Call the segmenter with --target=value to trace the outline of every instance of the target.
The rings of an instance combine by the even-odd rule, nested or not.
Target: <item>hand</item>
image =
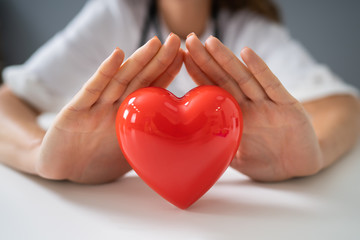
[[[186,44],[188,50],[185,54],[184,61],[189,73],[197,84],[215,84],[229,91],[237,100],[242,110],[244,122],[243,135],[239,149],[231,164],[234,168],[255,180],[262,181],[279,181],[298,176],[312,175],[322,169],[322,153],[316,135],[309,118],[301,104],[291,96],[261,58],[254,53],[250,48],[245,48],[240,52],[246,66],[226,47],[217,39],[209,36],[204,47],[196,36],[192,34],[187,37]]]
[[[180,48],[180,39],[175,35],[170,35],[163,46],[157,38],[152,39],[139,49],[123,64],[124,54],[120,49],[116,49],[101,65],[97,71],[84,85],[74,98],[61,110],[54,123],[47,132],[41,145],[38,159],[36,166],[38,174],[46,178],[55,179],[67,179],[75,182],[86,183],[101,183],[111,181],[116,179],[131,169],[124,157],[118,145],[115,129],[115,120],[118,107],[127,95],[140,88],[148,86],[166,87],[179,71],[183,61],[183,52]]]

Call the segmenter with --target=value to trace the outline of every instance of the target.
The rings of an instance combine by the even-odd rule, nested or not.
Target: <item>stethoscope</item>
[[[148,10],[148,12],[144,22],[140,40],[139,43],[139,47],[145,44],[150,30],[151,25],[153,25],[157,36],[163,44],[162,34],[161,33],[159,18],[157,16],[157,7],[156,0],[151,0]],[[221,40],[217,18],[218,16],[218,2],[217,0],[213,0],[212,3],[212,9],[211,16],[213,20],[214,28],[214,36],[219,39]]]

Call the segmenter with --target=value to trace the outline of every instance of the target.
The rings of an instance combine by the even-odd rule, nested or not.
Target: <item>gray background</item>
[[[359,66],[360,42],[360,1],[350,0],[304,0],[300,1],[290,0],[274,0],[278,3],[283,15],[284,22],[288,27],[293,37],[300,41],[312,54],[317,60],[330,66],[332,70],[346,81],[360,88],[360,64]],[[48,39],[65,26],[82,7],[86,0],[5,0],[0,0],[0,44],[1,54],[3,61],[2,66],[22,63],[40,46]]]

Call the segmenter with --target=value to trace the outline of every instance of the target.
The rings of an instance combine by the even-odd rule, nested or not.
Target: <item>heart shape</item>
[[[219,87],[213,86],[200,86],[190,91],[180,99],[165,89],[153,87],[139,89],[128,96],[119,107],[116,120],[116,130],[119,143],[124,155],[137,174],[154,190],[169,202],[182,209],[186,209],[210,189],[225,171],[232,160],[239,146],[242,132],[242,114],[238,104],[231,94]]]

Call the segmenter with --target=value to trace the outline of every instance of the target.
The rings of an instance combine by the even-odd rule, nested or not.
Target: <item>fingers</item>
[[[161,47],[161,41],[156,37],[154,37],[141,47],[132,54],[125,62],[121,67],[119,71],[115,74],[112,80],[107,87],[101,97],[99,103],[112,104],[118,100],[120,96],[122,96],[128,86],[129,82],[151,61],[158,52]]]
[[[170,34],[164,44],[160,49],[153,59],[146,65],[144,69],[137,74],[131,81],[128,86],[125,92],[121,98],[122,99],[134,91],[140,88],[150,86],[170,65],[174,60],[179,50],[180,46],[180,38],[174,34]]]
[[[212,82],[230,92],[239,102],[247,98],[244,95],[241,91],[238,84],[234,80],[214,59],[208,52],[202,44],[195,34],[190,34],[187,38],[186,42],[186,46],[190,54],[193,61],[199,68]],[[194,73],[194,69],[190,70]],[[199,70],[195,72],[199,74]]]
[[[184,52],[180,47],[174,60],[170,65],[165,71],[165,72],[160,75],[151,85],[151,86],[165,88],[168,86],[178,73],[180,70],[183,62]]]
[[[292,97],[274,74],[270,70],[263,60],[253,51],[249,48],[242,49],[241,56],[244,61],[246,66],[224,45],[220,41],[214,37],[209,37],[205,43],[205,48],[195,34],[190,34],[187,39],[186,44],[189,54],[186,54],[184,60],[189,73],[198,84],[208,84],[210,81],[229,91],[240,103],[239,99],[249,99],[253,101],[270,100],[276,103],[290,104],[296,102],[296,99]]]
[[[162,87],[168,85],[180,69],[183,61],[183,50],[180,50],[180,38],[174,34],[170,34],[163,46],[156,36],[135,52],[125,63],[121,65],[125,54],[119,48],[101,65],[99,69],[78,94],[74,99],[70,107],[74,110],[80,110],[100,104],[114,104],[120,102],[129,94],[139,88],[152,85]]]
[[[263,100],[267,97],[263,89],[253,75],[244,65],[232,52],[232,51],[225,46],[216,38],[211,36],[207,40],[205,43],[205,47],[206,49],[220,66],[236,81],[241,90],[247,97],[253,101]]]
[[[71,101],[69,105],[72,110],[80,111],[91,107],[99,98],[104,90],[118,70],[123,61],[124,57],[124,52],[117,47],[113,52],[100,66],[93,76],[87,81],[79,92],[75,96]]]
[[[291,95],[285,88],[281,83],[277,77],[273,74],[266,64],[254,51],[249,48],[244,48],[241,52],[241,56],[248,68],[252,74],[257,80],[264,90],[269,98],[273,101],[277,103],[285,104],[289,104],[297,102],[295,98],[291,96]]]
[[[190,76],[192,77],[193,81],[199,85],[212,85],[214,84],[206,75],[196,64],[193,60],[189,52],[187,50],[184,55],[184,62],[187,70]]]

